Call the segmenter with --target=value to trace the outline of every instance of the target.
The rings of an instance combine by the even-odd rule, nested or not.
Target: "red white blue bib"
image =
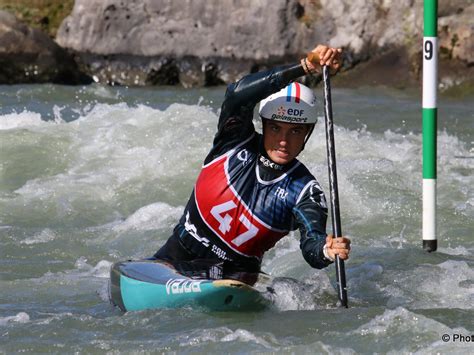
[[[258,156],[254,143],[249,139],[236,148],[217,158],[202,168],[194,189],[195,205],[198,213],[191,213],[195,218],[200,217],[201,221],[190,222],[204,222],[214,236],[205,235],[209,239],[218,238],[234,251],[245,256],[253,256],[261,258],[264,252],[274,246],[277,241],[294,229],[292,210],[304,190],[313,182],[314,178],[304,166],[296,161],[288,171],[273,181],[264,181],[259,177]]]

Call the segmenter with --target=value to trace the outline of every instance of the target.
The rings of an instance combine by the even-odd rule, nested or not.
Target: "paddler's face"
[[[264,148],[269,158],[274,162],[278,164],[283,165],[290,163],[301,151],[303,147],[305,138],[309,130],[309,125],[285,123],[276,121],[263,120],[264,127],[263,131],[264,137]]]

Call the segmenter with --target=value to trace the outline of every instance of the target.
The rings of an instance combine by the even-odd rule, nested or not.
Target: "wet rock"
[[[125,54],[107,55],[101,55],[89,53],[76,53],[77,60],[82,70],[90,74],[95,82],[105,83],[111,85],[128,85],[133,86],[156,85],[175,85],[179,83],[179,74],[177,66],[174,60],[162,57],[148,57]]]
[[[334,84],[346,87],[356,87],[365,86],[384,85],[401,89],[417,85],[417,75],[411,71],[410,55],[405,47],[400,47],[379,53],[368,60],[360,63],[351,70],[338,75],[334,79]]]
[[[464,61],[469,65],[474,64],[474,4],[462,10],[458,6],[454,14],[441,18],[439,22],[440,33],[439,34],[439,43],[441,55],[448,59],[456,59]]]
[[[9,13],[4,11],[0,11],[0,83],[3,84],[52,82],[66,84],[75,84],[88,82],[88,78],[79,72],[76,64],[73,58],[44,33],[38,30],[30,28],[17,20],[14,16]]]

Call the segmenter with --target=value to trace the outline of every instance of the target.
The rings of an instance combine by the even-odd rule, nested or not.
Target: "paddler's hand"
[[[312,50],[312,51],[308,53],[306,58],[302,59],[301,63],[304,69],[308,74],[322,71],[321,69],[323,65],[327,65],[331,70],[334,74],[341,66],[342,61],[341,57],[342,53],[342,48],[335,48],[324,45],[319,45]]]
[[[326,238],[325,250],[330,259],[335,260],[336,254],[339,255],[340,259],[345,260],[349,259],[350,247],[350,243],[351,243],[349,239],[345,237],[333,238],[333,235],[328,235]]]

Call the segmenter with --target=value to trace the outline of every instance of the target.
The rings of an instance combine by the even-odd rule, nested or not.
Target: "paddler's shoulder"
[[[310,171],[305,164],[300,161],[299,159],[295,158],[289,165],[287,171],[287,173],[291,173],[292,176],[296,178],[301,178],[305,177],[309,179],[308,181],[311,180],[315,180],[314,176]]]

